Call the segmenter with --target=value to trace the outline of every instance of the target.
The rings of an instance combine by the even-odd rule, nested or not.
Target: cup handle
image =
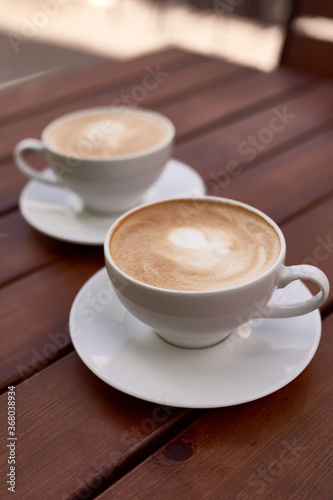
[[[60,179],[54,179],[46,178],[43,173],[35,170],[26,162],[23,156],[24,152],[30,150],[45,154],[44,146],[40,140],[27,138],[21,141],[17,144],[14,150],[14,156],[15,162],[19,170],[24,174],[29,177],[49,185],[56,186],[61,186],[62,182]]]
[[[268,303],[261,311],[262,316],[266,318],[286,318],[306,314],[313,311],[321,306],[329,295],[329,282],[325,274],[319,269],[310,265],[296,265],[287,267],[283,265],[283,269],[278,287],[279,288],[283,288],[295,280],[302,279],[313,281],[322,289],[314,296],[304,301],[293,304],[281,305]]]

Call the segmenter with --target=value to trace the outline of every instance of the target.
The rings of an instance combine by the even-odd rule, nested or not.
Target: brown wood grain
[[[2,236],[0,239],[0,260],[7,264],[0,267],[0,286],[2,286],[7,282],[35,269],[60,258],[69,251],[72,253],[72,245],[66,245],[52,238],[47,237],[41,234],[29,226],[17,210],[0,218],[0,233]]]
[[[19,196],[24,186],[27,182],[27,178],[22,174],[18,170],[12,161],[9,161],[1,165],[1,185],[0,208],[0,214],[6,211],[15,209],[17,207],[18,203]]]
[[[181,144],[177,150],[177,157],[191,165],[199,171],[207,182],[224,175],[226,170],[236,171],[239,166],[247,168],[262,159],[276,154],[278,150],[306,140],[320,131],[332,124],[333,86],[327,85],[317,85],[303,92],[298,97],[285,100],[280,104],[254,114],[238,122],[222,127]],[[285,118],[276,120],[282,113]]]
[[[241,167],[231,175],[226,171],[218,177],[213,178],[206,189],[209,195],[220,196],[239,200],[254,206],[265,212],[279,223],[303,210],[320,198],[332,192],[333,188],[333,171],[332,166],[333,144],[333,129],[331,128],[314,138],[306,141],[280,154],[275,154],[273,158],[267,160],[263,159],[250,168]]]
[[[77,247],[69,251],[69,247],[63,254],[63,259],[22,278],[0,289],[0,301],[2,310],[1,325],[1,339],[0,364],[1,368],[0,383],[0,389],[15,381],[23,380],[55,359],[70,346],[68,328],[69,312],[76,294],[82,286],[104,263],[101,249],[81,249]]]
[[[21,83],[12,87],[8,87],[0,92],[0,121],[16,118],[46,108],[55,107],[66,101],[70,102],[81,99],[90,94],[106,91],[111,87],[118,88],[131,81],[135,81],[143,76],[145,67],[151,64],[155,69],[157,65],[170,69],[189,65],[204,60],[203,56],[175,49],[167,49],[167,50],[142,56],[130,61],[116,60],[112,59],[75,68],[71,71],[69,68],[57,70]]]
[[[234,119],[244,119],[247,115],[257,112],[258,108],[266,109],[274,104],[282,101],[285,95],[299,94],[314,79],[310,76],[279,70],[278,72],[266,73],[255,72],[246,78],[239,75],[237,80],[204,92],[184,98],[181,103],[173,102],[159,109],[173,121],[176,127],[178,142],[188,138],[197,130],[206,127],[215,128]]]
[[[332,422],[330,417],[333,400],[331,388],[333,380],[331,366],[331,351],[333,347],[333,314],[324,321],[323,337],[315,357],[301,375],[285,387],[262,399],[243,405],[209,411],[199,420],[101,495],[98,499],[127,498],[163,500],[175,496],[184,500],[209,500],[217,498],[243,500],[259,497],[277,500],[312,498],[326,500],[331,495],[330,467]]]
[[[16,494],[19,499],[42,499],[55,500],[72,498],[75,493],[83,498],[88,498],[94,495],[105,479],[114,477],[117,473],[118,469],[159,439],[186,415],[186,411],[168,407],[164,408],[123,394],[107,385],[90,372],[74,352],[29,379],[16,388],[17,451]],[[6,415],[7,393],[0,396],[1,416]],[[3,443],[7,442],[7,430],[1,425],[1,438]],[[6,477],[8,466],[2,462],[1,469],[1,477]],[[2,498],[10,498],[5,493],[4,483],[2,481]]]
[[[307,264],[316,266],[323,270],[327,276],[331,284],[330,294],[326,303],[322,306],[322,310],[325,314],[329,311],[333,311],[333,290],[332,288],[333,280],[333,196],[305,211],[281,226],[286,239],[287,247],[287,252],[286,261],[287,265],[300,264]],[[312,293],[317,293],[318,287],[311,282],[306,282]]]

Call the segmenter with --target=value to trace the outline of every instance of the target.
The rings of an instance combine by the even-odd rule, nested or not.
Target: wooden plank
[[[75,296],[81,287],[104,263],[101,249],[72,247],[71,257],[66,257],[62,260],[29,275],[5,287],[0,290],[0,299],[2,311],[1,331],[2,347],[0,355],[0,364],[1,368],[0,383],[0,389],[17,380],[24,379],[30,374],[39,370],[57,357],[71,345],[68,332],[68,321],[70,309]]]
[[[170,69],[189,65],[204,60],[202,56],[176,49],[168,49],[157,53],[148,54],[130,61],[116,60],[106,60],[102,62],[86,65],[78,68],[57,70],[21,83],[12,87],[8,87],[0,92],[0,121],[7,120],[41,110],[57,106],[62,103],[84,98],[90,94],[106,91],[111,88],[119,88],[125,83],[139,79],[145,74],[145,67],[150,65],[154,67],[159,66]]]
[[[24,186],[27,182],[27,178],[19,172],[15,165],[13,161],[9,161],[2,165],[1,166],[1,185],[0,208],[0,216],[4,211],[12,210],[18,206],[18,202],[19,196]]]
[[[325,500],[331,496],[330,472],[331,440],[332,426],[331,422],[332,390],[331,351],[333,347],[333,314],[324,321],[323,338],[314,359],[301,375],[287,386],[260,400],[237,406],[210,411],[190,427],[99,496],[99,500],[114,498],[157,499],[171,498],[176,494],[181,500],[224,498],[243,500],[258,497],[282,500],[289,498],[315,498]]]
[[[85,106],[90,107],[98,105],[125,105],[145,107],[158,104],[190,95],[196,91],[209,89],[211,86],[222,85],[241,78],[245,79],[250,76],[257,73],[255,70],[240,67],[221,60],[198,57],[198,61],[193,61],[191,65],[184,65],[170,69],[166,66],[158,65],[163,76],[156,77],[155,84],[151,77],[149,81],[149,88],[144,86],[144,79],[148,74],[146,67],[142,68],[141,73],[136,80],[129,81],[124,82],[120,87],[110,86],[104,92],[92,93],[80,100],[80,105],[72,105],[73,109],[79,109]]]
[[[299,264],[300,263],[314,265],[325,272],[331,284],[333,283],[333,226],[332,222],[333,206],[333,196],[287,222],[282,225],[282,229],[286,239],[287,247],[287,257],[286,261],[287,265]],[[326,303],[322,306],[321,310],[325,312],[332,310],[333,302],[333,290],[331,285],[329,297]],[[317,293],[318,289],[312,282],[306,282],[312,293]]]
[[[16,493],[19,498],[44,498],[50,500],[67,499],[77,497],[87,498],[96,494],[106,478],[116,477],[120,468],[124,469],[137,456],[141,457],[147,447],[149,449],[173,428],[177,429],[188,412],[174,408],[157,406],[123,394],[107,385],[90,372],[79,359],[76,353],[71,353],[16,388],[17,455],[16,478]],[[7,415],[7,393],[0,397],[1,415]],[[9,471],[9,465],[3,461],[1,467],[1,472],[3,479]],[[2,442],[7,444],[7,429],[2,426]],[[3,492],[2,498],[8,498]]]
[[[122,105],[126,106],[155,107],[159,103],[180,98],[193,92],[215,85],[223,85],[232,77],[244,78],[248,75],[253,74],[253,70],[240,68],[222,61],[206,59],[202,61],[198,60],[197,64],[174,69],[162,64],[157,65],[163,76],[156,76],[155,81],[150,77],[149,84],[149,89],[143,85],[144,79],[149,73],[143,65],[141,68],[141,72],[137,78],[130,83],[126,81],[119,87],[108,86],[104,92],[90,94],[82,96],[78,94],[76,99],[65,100],[58,103],[56,107],[48,108],[20,117],[19,123],[15,121],[4,122],[0,127],[1,140],[0,145],[0,158],[9,158],[16,143],[20,140],[28,136],[40,137],[43,128],[54,119],[62,115],[79,109],[97,106]]]
[[[231,175],[226,171],[218,176],[213,176],[207,188],[208,194],[236,199],[255,206],[269,215],[279,223],[303,210],[320,198],[330,193],[333,187],[333,171],[332,166],[333,144],[333,128],[320,135],[268,160],[263,160],[250,168],[241,167]]]
[[[291,71],[285,71],[280,69],[276,72],[266,73],[255,72],[245,79],[241,78],[226,85],[217,87],[205,92],[201,92],[183,99],[181,103],[173,102],[161,108],[162,112],[174,121],[176,128],[178,141],[189,138],[196,130],[209,126],[210,128],[219,126],[236,118],[244,119],[244,117],[261,109],[270,107],[275,102],[281,102],[283,95],[302,92],[302,88],[312,80],[312,76],[298,74]],[[181,107],[181,113],[178,112]]]
[[[263,159],[276,154],[279,149],[290,147],[314,135],[332,123],[333,87],[329,85],[319,85],[300,93],[301,95],[295,98],[284,100],[282,104],[276,105],[228,126],[221,127],[211,132],[188,141],[180,145],[176,152],[176,156],[192,166],[201,173],[207,182],[224,175],[226,170],[236,171],[239,166],[245,169]]]
[[[69,253],[73,253],[73,245],[67,245],[56,240],[43,235],[31,228],[24,220],[17,210],[0,218],[0,234],[2,235],[0,247],[0,259],[7,265],[1,266],[0,273],[0,286],[2,286],[7,282],[35,269],[60,258]]]

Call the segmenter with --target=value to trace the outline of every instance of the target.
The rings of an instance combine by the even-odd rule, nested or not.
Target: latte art
[[[111,237],[110,249],[113,260],[126,274],[144,283],[165,289],[195,291],[213,290],[231,287],[247,282],[261,275],[273,265],[280,252],[280,242],[277,234],[271,225],[258,215],[242,207],[226,203],[203,200],[203,201],[165,201],[152,207],[145,207],[122,220]]]
[[[47,141],[53,148],[68,155],[86,158],[107,158],[119,157],[139,153],[152,148],[168,137],[168,129],[161,120],[148,113],[124,112],[114,110],[109,112],[105,111],[75,116],[62,121],[56,125],[48,132]]]

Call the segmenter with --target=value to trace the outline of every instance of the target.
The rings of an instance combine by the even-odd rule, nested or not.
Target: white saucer
[[[260,398],[276,391],[295,379],[307,366],[316,352],[321,334],[321,318],[318,310],[306,315],[288,319],[269,319],[259,320],[252,330],[245,327],[234,333],[223,342],[211,348],[190,350],[173,346],[165,342],[150,329],[127,312],[115,296],[105,269],[98,272],[82,287],[73,304],[70,315],[70,330],[73,343],[78,354],[89,369],[105,382],[124,393],[155,403],[188,408],[209,408],[236,405]],[[312,295],[303,283],[297,282],[274,294],[274,302],[290,303],[303,300]]]
[[[103,245],[106,233],[110,226],[120,213],[113,216],[100,216],[84,210],[81,199],[68,189],[55,187],[32,180],[25,187],[20,195],[19,206],[22,215],[29,224],[42,233],[60,240],[89,245]],[[145,195],[141,203],[146,203],[179,196],[199,196],[205,194],[205,187],[202,179],[192,168],[177,160],[171,159],[160,177]],[[49,168],[44,171],[45,177],[53,177],[53,172]]]

